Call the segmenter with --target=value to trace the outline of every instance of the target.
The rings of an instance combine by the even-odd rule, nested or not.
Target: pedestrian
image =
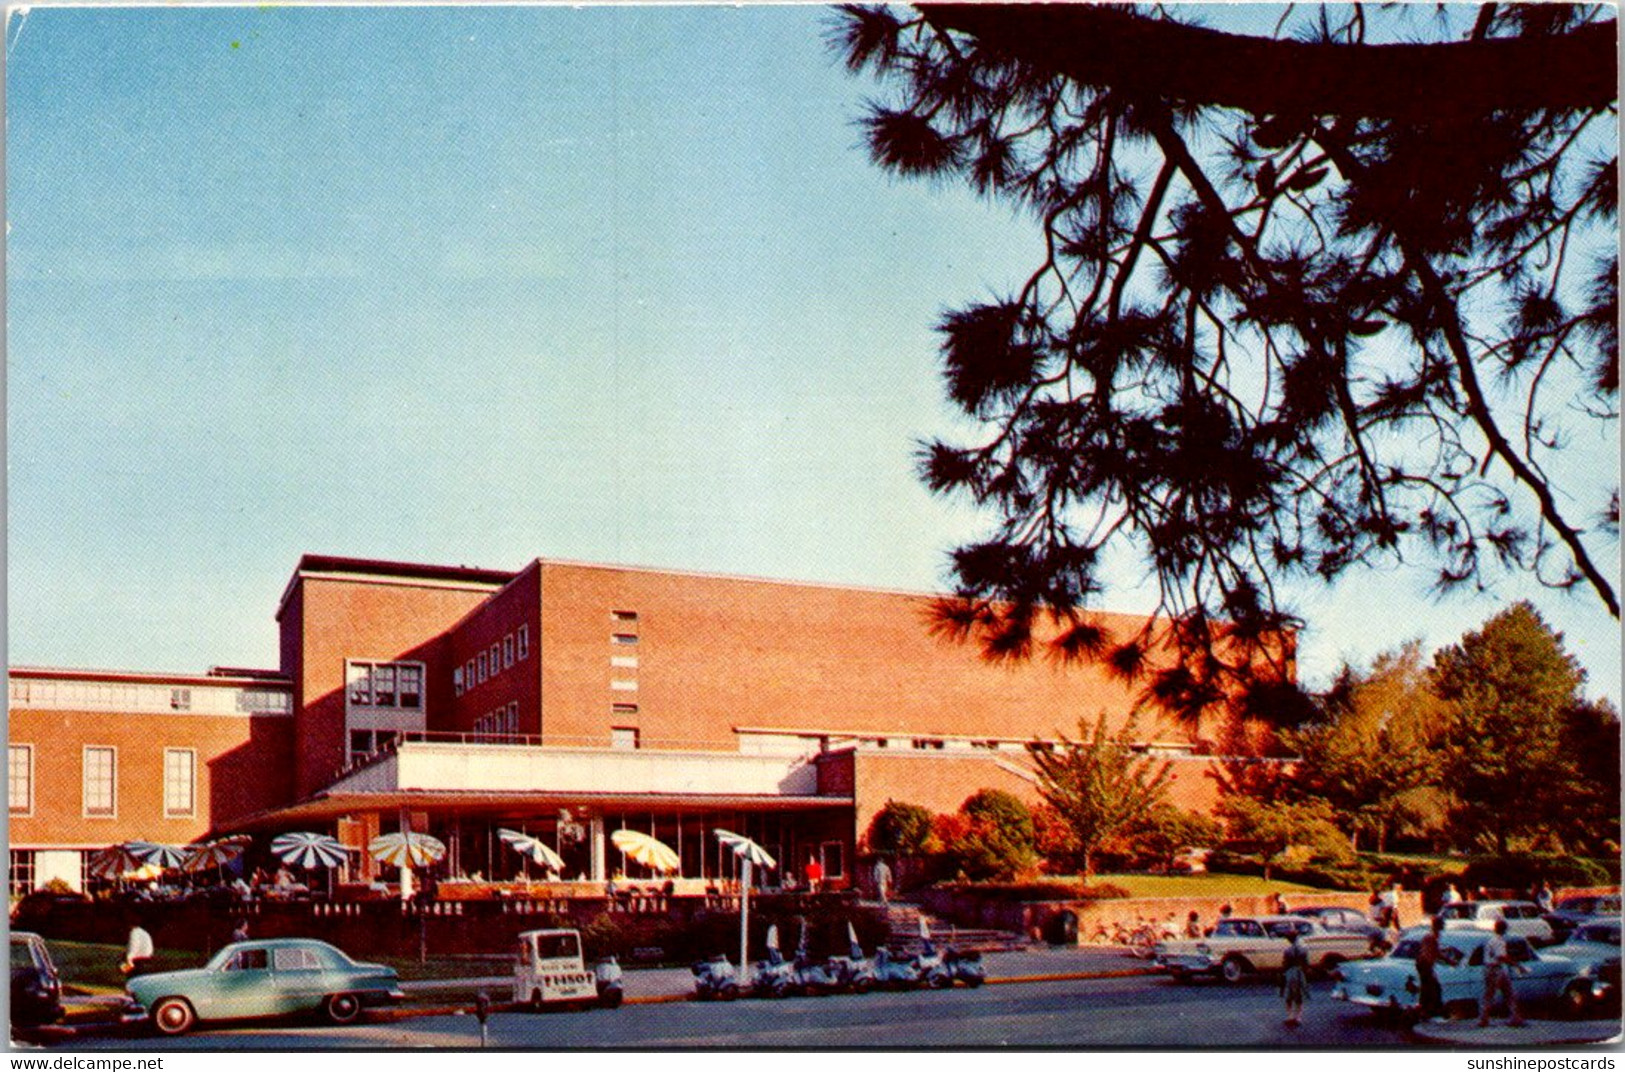
[[[1421,939],[1415,960],[1420,984],[1418,1011],[1421,1019],[1425,1021],[1439,1017],[1442,1012],[1442,991],[1436,972],[1440,951],[1440,937],[1444,928],[1444,919],[1440,916],[1433,916],[1429,930]]]
[[[249,938],[249,925],[247,917],[241,918],[232,932],[230,940],[232,943],[247,941]]]
[[[1192,939],[1197,939],[1203,937],[1203,931],[1198,911],[1193,910],[1189,913],[1185,929],[1185,937]]]
[[[122,972],[129,977],[135,977],[148,973],[151,969],[151,961],[155,951],[153,939],[149,933],[142,925],[142,921],[138,918],[133,921],[128,937],[125,957],[121,965]]]
[[[877,861],[873,870],[873,876],[879,899],[883,905],[889,903],[889,892],[892,879],[892,872],[885,858],[881,857]]]
[[[1554,910],[1554,899],[1552,889],[1543,879],[1538,887],[1535,899],[1544,914]]]
[[[1270,910],[1272,914],[1281,915],[1289,914],[1283,896],[1278,892],[1271,894]]]
[[[1518,1027],[1524,1024],[1511,983],[1510,973],[1515,969],[1506,941],[1507,923],[1505,919],[1496,919],[1493,933],[1483,947],[1483,987],[1478,1024],[1480,1028],[1489,1026],[1491,1011],[1497,997],[1504,996],[1509,1014],[1509,1026]]]
[[[815,857],[809,856],[808,861],[804,869],[804,875],[809,893],[816,893],[820,892],[824,875],[822,866]]]
[[[1442,905],[1447,906],[1459,903],[1462,899],[1461,894],[1453,883],[1447,883],[1442,896]]]
[[[1300,1023],[1302,1010],[1308,991],[1307,973],[1309,965],[1309,953],[1302,940],[1302,932],[1294,931],[1282,961],[1282,974],[1280,984],[1280,993],[1283,999],[1287,1016],[1285,1024],[1294,1028]]]
[[[1383,891],[1380,898],[1380,902],[1383,910],[1383,923],[1397,931],[1402,929],[1399,914],[1399,905],[1401,890],[1400,882],[1396,879],[1390,888]]]

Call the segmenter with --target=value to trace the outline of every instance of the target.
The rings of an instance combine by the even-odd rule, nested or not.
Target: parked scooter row
[[[783,998],[794,995],[813,996],[834,993],[864,993],[877,989],[945,989],[958,983],[977,988],[986,978],[979,952],[939,951],[931,939],[927,925],[921,921],[922,950],[914,956],[895,956],[883,946],[872,957],[865,955],[852,926],[848,923],[849,953],[818,963],[808,953],[804,923],[795,959],[786,959],[779,950],[777,926],[770,926],[767,938],[767,958],[753,965],[749,988],[742,985],[734,965],[721,954],[693,965],[697,997],[703,1000],[731,1000],[743,996]]]

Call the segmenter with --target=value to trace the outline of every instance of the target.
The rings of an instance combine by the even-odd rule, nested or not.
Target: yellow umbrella
[[[656,871],[667,873],[677,870],[680,865],[679,856],[672,848],[650,835],[632,830],[616,830],[611,835],[611,842],[629,858]]]
[[[430,835],[407,831],[380,835],[369,843],[369,850],[374,857],[385,864],[398,867],[420,867],[437,861],[444,857],[446,850],[445,844]]]

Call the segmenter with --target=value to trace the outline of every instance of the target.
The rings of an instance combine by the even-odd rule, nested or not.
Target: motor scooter
[[[985,971],[979,951],[960,952],[950,947],[944,954],[944,964],[953,982],[961,982],[970,988],[976,988],[985,981]]]
[[[739,997],[739,988],[735,966],[720,952],[708,960],[696,962],[690,967],[695,977],[696,997],[700,1000],[712,1000],[731,1001]]]
[[[847,926],[849,938],[849,951],[847,955],[831,957],[827,963],[826,970],[836,988],[855,993],[865,993],[874,988],[877,983],[874,963],[865,955],[856,935],[854,926],[849,922]]]
[[[611,1009],[618,1008],[622,1003],[624,996],[623,973],[616,956],[608,955],[596,962],[593,967],[600,1006]]]
[[[917,978],[916,985],[933,989],[943,989],[953,985],[953,975],[931,936],[929,924],[922,916],[919,921],[919,932],[921,939],[920,952],[914,956],[913,963]]]
[[[814,961],[809,952],[807,941],[807,927],[805,919],[801,919],[800,931],[794,966],[795,990],[813,997],[829,993],[835,989],[835,982],[824,964]]]
[[[767,938],[767,958],[754,964],[751,993],[756,997],[785,998],[798,991],[798,986],[795,962],[785,960],[779,947],[778,929],[776,924],[769,926]]]
[[[887,947],[881,947],[874,953],[873,968],[877,987],[895,990],[916,988],[920,984],[921,978],[914,959],[909,957],[895,957]]]

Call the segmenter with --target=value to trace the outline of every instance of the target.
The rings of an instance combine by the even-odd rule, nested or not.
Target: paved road
[[[1299,1029],[1284,1027],[1274,987],[1267,983],[1181,986],[1153,977],[1020,983],[941,992],[888,993],[719,1004],[681,1003],[637,1005],[579,1013],[500,1013],[488,1025],[491,1046],[510,1048],[621,1047],[654,1048],[725,1047],[971,1047],[1008,1045],[1098,1048],[1119,1046],[1276,1048],[1286,1046],[1349,1048],[1406,1044],[1409,1036],[1327,997],[1325,984],[1318,986]],[[437,1015],[339,1029],[299,1025],[208,1030],[176,1040],[150,1038],[82,1040],[73,1049],[157,1050],[462,1047],[479,1046],[479,1026],[472,1016]]]

